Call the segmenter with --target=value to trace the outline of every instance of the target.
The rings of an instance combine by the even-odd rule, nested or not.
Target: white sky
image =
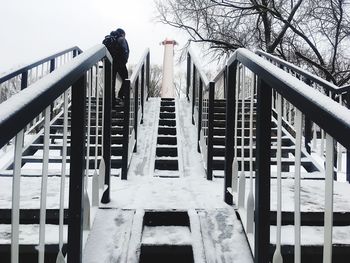
[[[29,63],[57,52],[76,45],[85,50],[101,42],[109,32],[119,27],[124,29],[131,50],[129,63],[136,64],[146,47],[151,48],[151,63],[162,64],[163,47],[159,43],[167,37],[173,38],[183,45],[186,41],[186,37],[181,33],[170,27],[154,22],[155,11],[153,0],[27,0],[1,0],[0,17],[0,73],[22,64]]]

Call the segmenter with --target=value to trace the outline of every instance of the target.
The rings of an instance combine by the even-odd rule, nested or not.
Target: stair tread
[[[191,245],[192,243],[191,233],[189,227],[181,226],[144,226],[141,243],[144,245]]]
[[[39,242],[39,232],[40,224],[21,224],[20,227],[21,234],[20,235],[20,245],[33,245],[37,246]],[[59,244],[59,225],[47,224],[45,226],[45,244]],[[11,244],[11,224],[0,224],[0,245]],[[63,240],[65,244],[67,241],[67,235],[68,225],[64,225],[64,231],[63,229],[64,236]]]

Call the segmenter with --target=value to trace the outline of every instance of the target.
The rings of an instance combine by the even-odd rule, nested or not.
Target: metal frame
[[[231,186],[232,175],[233,151],[235,141],[233,136],[234,132],[235,116],[234,112],[235,106],[236,74],[238,64],[242,64],[258,77],[257,96],[257,116],[256,141],[257,139],[255,178],[256,178],[255,191],[255,209],[254,213],[255,221],[255,233],[254,258],[255,262],[268,262],[270,258],[269,252],[270,240],[270,174],[271,152],[271,120],[270,122],[273,103],[272,98],[272,94],[278,93],[306,117],[307,123],[312,121],[320,127],[330,136],[343,145],[346,149],[350,150],[350,138],[348,135],[350,131],[350,112],[347,108],[340,105],[331,98],[322,94],[318,91],[310,88],[304,81],[297,80],[288,73],[270,63],[263,60],[257,55],[245,49],[237,49],[226,65],[227,70],[222,70],[219,75],[225,72],[227,78],[225,91],[226,97],[226,137],[224,199],[226,203],[232,204],[232,194],[227,191]],[[191,73],[191,63],[188,61],[188,73],[194,76],[199,65],[195,61],[190,52],[188,58],[193,61],[193,70]],[[327,167],[328,171],[327,174],[331,174],[332,170],[328,167],[333,158],[329,158]],[[328,183],[327,190],[328,195],[332,194],[332,186]],[[192,106],[196,98],[195,93],[192,99]],[[327,220],[327,228],[333,223]],[[221,76],[217,76],[213,82],[215,83]],[[332,253],[327,246],[328,254]],[[188,87],[195,87],[194,83]],[[330,182],[331,175],[327,175]],[[315,101],[315,97],[321,98]],[[327,243],[331,242],[328,237]],[[318,78],[312,77],[311,80]],[[193,115],[196,113],[192,111]],[[329,207],[329,200],[327,206]]]
[[[107,61],[105,70],[106,74],[105,93],[110,102],[105,104],[104,121],[106,125],[104,128],[104,135],[108,137],[103,139],[105,152],[110,151],[110,143],[108,130],[110,130],[110,114],[107,113],[111,111],[110,98],[107,94],[111,94],[111,63],[112,59],[106,48],[102,45],[97,45],[53,72],[22,91],[14,95],[0,105],[0,147],[2,147],[18,133],[33,119],[53,103],[54,100],[66,92],[72,85],[72,102],[71,147],[71,155],[69,197],[68,249],[67,262],[81,262],[82,258],[82,244],[83,226],[82,222],[83,208],[84,171],[85,167],[85,139],[86,127],[85,123],[86,109],[86,100],[84,95],[86,92],[86,72],[95,65],[99,61],[103,59]],[[104,194],[104,201],[109,201],[109,184],[107,190]],[[107,175],[105,179],[108,184],[109,180]],[[110,165],[106,168],[106,171],[110,170]]]

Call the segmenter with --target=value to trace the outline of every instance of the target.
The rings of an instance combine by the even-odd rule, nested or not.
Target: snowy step
[[[156,169],[153,174],[153,176],[161,178],[179,178],[180,176],[180,174],[178,170],[160,170]]]
[[[302,213],[315,213],[320,214],[324,213],[324,180],[301,180],[301,206],[300,208]],[[344,222],[345,219],[349,218],[350,212],[350,202],[349,198],[350,186],[348,183],[334,181],[334,202],[333,209],[336,214],[338,214],[334,219],[334,224],[339,226],[344,225],[350,225],[350,221]],[[294,179],[282,179],[282,211],[289,213],[293,213],[294,209]],[[271,191],[270,195],[271,205],[271,212],[275,212],[277,205],[277,179],[271,179]],[[319,222],[323,222],[324,214],[320,218],[313,218],[318,220],[312,223],[309,218],[307,224],[321,225]],[[248,197],[250,186],[247,182],[245,193],[246,198]],[[255,181],[253,178],[253,187],[255,187]],[[233,195],[234,199],[237,200],[236,194]],[[344,215],[343,219],[339,218],[342,215]],[[289,220],[284,223],[289,224]],[[336,222],[335,218],[338,218],[337,222]]]
[[[175,113],[161,112],[160,111],[160,115],[159,115],[161,119],[175,119],[176,116]]]
[[[174,157],[179,155],[178,154],[177,147],[157,147],[156,150],[156,156],[170,156]]]
[[[253,258],[245,235],[241,223],[238,219],[233,208],[228,208],[215,209],[198,211],[201,231],[203,239],[205,258],[207,262],[224,262],[247,263],[253,263]]]
[[[176,120],[170,119],[160,119],[159,122],[159,126],[167,126],[172,127],[176,126]]]
[[[30,163],[42,163],[43,161],[43,156],[23,156],[22,159],[22,165]],[[111,156],[111,162],[112,168],[120,168],[122,159],[121,156]],[[62,163],[62,157],[60,156],[49,156],[49,163],[53,163],[60,164]],[[95,156],[90,156],[89,159],[89,169],[94,169],[95,167]],[[71,157],[67,156],[67,163],[70,163],[70,158]],[[100,160],[100,157],[98,157],[98,160]],[[12,169],[12,167],[9,168]]]
[[[144,245],[170,245],[168,246],[175,245],[192,245],[191,232],[189,227],[181,226],[144,226],[141,243]]]
[[[158,134],[161,135],[176,135],[176,127],[162,127],[162,126],[158,128]]]
[[[318,263],[323,261],[324,227],[302,226],[301,229],[301,258],[302,262]],[[332,262],[337,263],[342,263],[349,262],[350,252],[350,226],[345,226],[343,227],[333,227],[332,254]],[[294,262],[294,226],[288,225],[290,226],[282,226],[281,243],[281,251],[283,259],[283,262]],[[276,226],[270,226],[270,254],[271,260],[275,250],[276,236]]]
[[[301,161],[301,165],[306,171],[311,173],[314,172],[319,171],[318,167],[315,164],[311,159],[306,158],[302,158]],[[293,168],[295,164],[295,159],[293,158],[282,158],[282,163],[281,161],[282,168],[282,172],[290,172],[292,166]],[[225,157],[221,156],[214,156],[213,159],[213,170],[222,170],[224,169],[225,161]],[[249,158],[244,158],[244,169],[245,171],[249,171],[250,167],[250,163]],[[271,165],[275,165],[278,163],[277,162],[276,158],[271,158]],[[238,158],[238,162],[239,170],[241,170],[241,159],[243,158]],[[256,164],[255,159],[253,156],[253,170],[257,169],[256,168],[255,166]]]
[[[178,160],[170,159],[156,159],[155,162],[155,169],[162,170],[177,170],[179,169]]]
[[[192,249],[192,234],[191,234],[189,217],[186,211],[148,211],[144,213],[143,224],[143,229],[141,241],[141,245],[140,262],[194,262],[194,257]]]
[[[113,209],[99,209],[97,213],[84,249],[82,262],[86,263],[107,262],[128,262],[128,258],[131,254],[134,258],[137,257],[137,252],[135,246],[132,246],[132,234],[133,230],[138,229],[138,224],[141,229],[142,223],[140,219],[139,221],[135,210]],[[133,262],[137,262],[135,258]]]
[[[161,105],[160,110],[160,112],[175,112],[175,105],[173,106],[165,106]]]
[[[166,101],[162,100],[161,102],[161,106],[174,106],[175,105],[175,101]]]
[[[20,234],[19,257],[19,262],[38,262],[38,253],[37,246],[39,243],[39,225],[29,225],[20,225]],[[45,262],[55,262],[59,248],[59,226],[57,225],[45,224]],[[11,262],[11,225],[0,225],[0,252],[1,262]],[[63,253],[65,254],[66,249],[67,237],[67,226],[64,226],[64,242]]]
[[[173,137],[167,136],[158,136],[157,140],[157,144],[162,145],[177,145],[177,138],[172,136]]]

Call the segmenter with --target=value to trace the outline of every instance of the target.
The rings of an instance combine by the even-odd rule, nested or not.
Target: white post
[[[324,225],[324,236],[323,259],[323,263],[328,263],[332,262],[332,246],[333,224],[333,187],[334,181],[333,183],[334,153],[334,139],[328,134],[326,134],[326,163],[325,186],[325,202]]]
[[[164,45],[164,49],[163,68],[163,75],[161,91],[160,93],[162,98],[174,98],[175,94],[173,78],[173,67],[174,45],[178,44],[175,40],[171,40],[167,38],[160,44]]]

